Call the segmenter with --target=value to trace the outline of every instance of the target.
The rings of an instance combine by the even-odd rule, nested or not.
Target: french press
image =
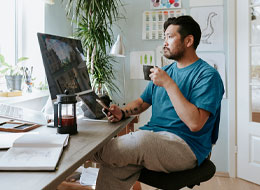
[[[61,94],[57,95],[57,100],[54,104],[54,126],[57,127],[57,132],[61,134],[76,134],[77,132],[77,128],[76,109],[76,104],[77,100],[76,99],[76,95],[73,94],[69,95],[68,91],[65,91],[66,94]]]

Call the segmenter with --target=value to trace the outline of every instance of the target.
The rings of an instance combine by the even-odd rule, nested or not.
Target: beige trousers
[[[101,164],[100,170],[98,176],[96,190],[129,190],[134,183],[138,180],[141,169],[145,167],[150,170],[165,172],[167,173],[175,171],[179,171],[194,168],[197,162],[195,155],[184,140],[174,134],[167,132],[155,132],[140,130],[141,131],[132,132],[122,136],[111,139],[106,145],[95,154],[91,160]]]

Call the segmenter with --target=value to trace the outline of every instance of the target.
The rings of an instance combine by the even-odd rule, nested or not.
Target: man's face
[[[178,33],[179,26],[177,25],[169,25],[165,32],[164,49],[164,56],[169,59],[172,59],[177,61],[181,59],[184,55],[185,50],[185,46],[182,40],[181,41],[181,36],[179,32]]]

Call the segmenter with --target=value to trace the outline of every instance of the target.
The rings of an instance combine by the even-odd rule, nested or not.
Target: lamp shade
[[[55,4],[54,0],[44,0],[45,3],[48,4],[52,5]]]
[[[118,34],[117,39],[115,43],[112,47],[110,53],[110,55],[118,57],[125,57],[125,50],[123,44],[122,39],[120,35],[119,36]]]

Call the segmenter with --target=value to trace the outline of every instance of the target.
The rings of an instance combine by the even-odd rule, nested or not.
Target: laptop
[[[9,119],[21,121],[25,122],[38,124],[41,125],[47,125],[47,119],[45,115],[40,111],[37,111],[16,106],[5,104],[0,103],[0,117]]]

